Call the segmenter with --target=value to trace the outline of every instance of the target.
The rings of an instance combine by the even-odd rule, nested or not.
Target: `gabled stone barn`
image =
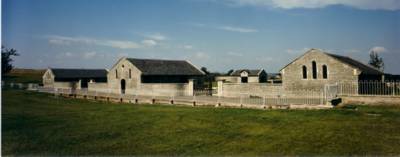
[[[102,83],[106,83],[107,81],[107,73],[108,73],[106,69],[68,69],[48,68],[42,77],[43,81],[43,86],[49,88],[62,88],[75,89],[88,88],[88,83],[91,82]]]
[[[108,74],[108,88],[112,90],[115,93],[119,93],[136,94],[137,92],[148,92],[143,94],[151,94],[149,92],[163,92],[167,94],[171,91],[170,93],[176,93],[182,91],[189,91],[185,94],[191,94],[190,89],[192,93],[194,84],[193,80],[198,78],[204,76],[204,73],[188,61],[182,60],[168,60],[148,59],[126,58],[121,58],[110,70]]]
[[[356,83],[357,81],[368,80],[382,80],[384,73],[377,69],[353,59],[348,57],[328,53],[318,49],[310,49],[309,51],[297,58],[280,70],[282,77],[282,81],[284,89],[289,90],[319,90],[323,88],[325,84],[333,84],[337,82],[348,83]]]

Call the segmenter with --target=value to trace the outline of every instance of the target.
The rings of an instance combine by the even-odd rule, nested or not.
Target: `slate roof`
[[[107,70],[103,69],[67,69],[51,68],[52,73],[54,74],[55,78],[60,79],[69,79],[86,78],[107,78]]]
[[[240,69],[236,70],[229,75],[234,76],[240,76],[240,74],[244,71],[248,72],[248,76],[258,76],[263,69],[250,69],[252,70],[246,69]]]
[[[139,69],[142,73],[142,75],[166,75],[193,76],[197,76],[204,75],[204,73],[193,65],[187,61],[183,60],[168,60],[148,59],[126,58],[130,62]]]
[[[349,57],[345,56],[338,55],[334,54],[326,53],[328,55],[342,62],[359,69],[362,73],[362,74],[373,75],[380,75],[384,74],[383,72],[375,68],[360,62]]]

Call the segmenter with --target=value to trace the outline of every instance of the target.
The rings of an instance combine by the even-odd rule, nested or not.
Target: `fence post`
[[[243,100],[243,93],[241,93],[240,96],[240,106],[242,106],[243,102],[242,98]]]
[[[265,110],[266,99],[264,94],[263,99],[263,107]]]
[[[191,105],[195,106],[196,104],[196,94],[193,94],[192,98],[192,102],[193,104]]]
[[[391,83],[392,91],[392,96],[395,96],[395,94],[396,82],[392,81]]]

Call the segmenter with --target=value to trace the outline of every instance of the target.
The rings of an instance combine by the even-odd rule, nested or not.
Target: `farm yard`
[[[326,110],[263,110],[219,108],[155,105],[139,105],[120,103],[97,102],[85,100],[63,98],[48,94],[9,89],[3,89],[2,124],[2,155],[9,155],[153,155],[318,155],[400,155],[400,106],[361,106],[353,105],[345,107]]]

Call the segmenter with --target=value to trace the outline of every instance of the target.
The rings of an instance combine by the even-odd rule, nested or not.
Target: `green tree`
[[[370,55],[370,59],[369,64],[374,67],[382,71],[384,71],[384,63],[383,58],[378,55],[378,52],[377,52],[373,50],[371,50]]]
[[[225,74],[228,75],[229,75],[233,72],[235,71],[232,69],[231,69]]]
[[[3,77],[5,73],[6,74],[12,70],[13,68],[12,62],[13,62],[12,56],[19,56],[19,53],[18,55],[17,50],[13,49],[8,49],[3,46],[1,47],[2,57],[2,75]]]

